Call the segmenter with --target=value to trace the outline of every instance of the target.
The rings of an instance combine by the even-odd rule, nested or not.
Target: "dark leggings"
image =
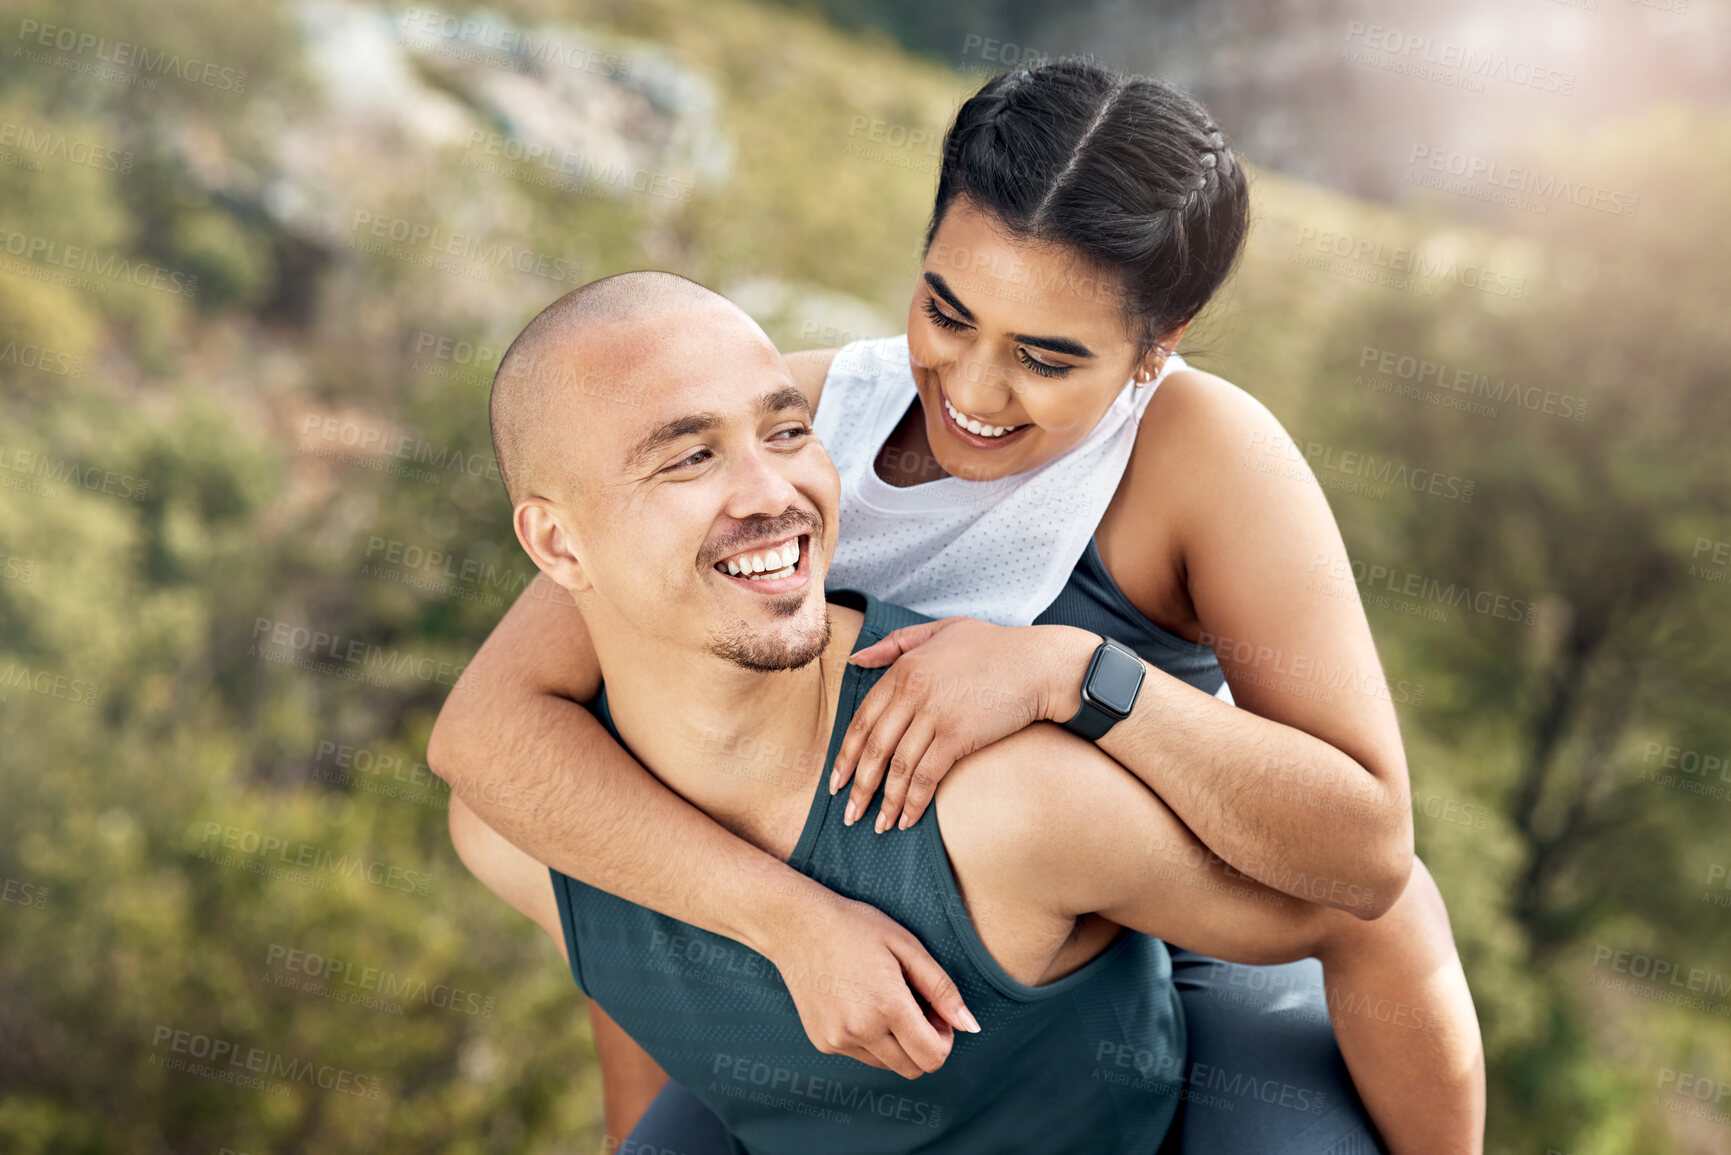
[[[732,1148],[725,1128],[717,1116],[678,1081],[670,1078],[614,1155],[730,1155]]]
[[[1329,1025],[1320,964],[1314,959],[1273,967],[1252,967],[1226,963],[1171,946],[1174,984],[1183,1002],[1188,1032],[1187,1091],[1161,1155],[1386,1155],[1354,1089]],[[670,1079],[617,1155],[729,1155],[732,1146],[718,1118],[678,1082]]]
[[[1387,1155],[1357,1095],[1329,1024],[1320,963],[1315,958],[1268,968],[1231,964],[1170,946],[1174,982],[1183,1003],[1187,1029],[1187,1087],[1174,1128],[1178,1142],[1162,1149],[1175,1155],[1211,1155],[1216,1152],[1246,1152],[1255,1155]]]

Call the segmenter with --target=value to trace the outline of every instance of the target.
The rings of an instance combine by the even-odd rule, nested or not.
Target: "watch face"
[[[1128,715],[1134,702],[1136,692],[1145,674],[1145,669],[1139,660],[1115,647],[1109,646],[1099,650],[1095,667],[1087,682],[1088,696],[1105,708],[1121,717]]]

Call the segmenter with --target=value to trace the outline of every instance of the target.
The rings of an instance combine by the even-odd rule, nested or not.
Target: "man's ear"
[[[513,526],[519,542],[538,568],[560,586],[575,594],[589,588],[577,550],[577,544],[566,522],[567,514],[547,499],[536,497],[519,502],[513,509]]]

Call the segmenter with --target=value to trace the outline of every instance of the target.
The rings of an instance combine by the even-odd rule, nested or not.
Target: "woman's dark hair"
[[[1245,174],[1207,111],[1191,97],[1151,77],[1122,75],[1080,59],[1066,59],[993,77],[962,105],[947,135],[933,216],[924,241],[927,250],[951,202],[960,196],[997,219],[1019,239],[1065,245],[1122,280],[1122,303],[1132,336],[1146,353],[1167,333],[1199,312],[1231,272],[1247,230],[1248,192]]]

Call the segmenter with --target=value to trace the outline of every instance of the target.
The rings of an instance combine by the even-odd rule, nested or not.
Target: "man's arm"
[[[447,820],[453,847],[468,870],[499,897],[543,930],[569,966],[566,944],[547,868],[504,839],[459,798],[452,798]],[[604,1125],[609,1151],[618,1149],[666,1081],[665,1072],[592,1000],[588,1001],[592,1039],[602,1072]]]
[[[605,1152],[618,1151],[668,1080],[666,1073],[592,998],[588,1003],[592,1038],[603,1075],[603,1114],[605,1126]]]
[[[496,895],[544,930],[569,966],[567,950],[552,888],[548,884],[548,870],[485,824],[460,798],[453,798],[447,819],[453,847],[468,870]],[[592,1039],[603,1075],[603,1118],[607,1151],[618,1149],[666,1081],[665,1072],[592,1000],[588,1000]]]
[[[1410,884],[1382,919],[1370,921],[1277,892],[1236,871],[1200,842],[1161,799],[1100,749],[1048,723],[1037,723],[961,761],[939,787],[938,804],[947,849],[969,902],[1033,904],[1035,915],[1073,919],[1092,913],[1199,953],[1246,965],[1269,965],[1312,956],[1321,958],[1336,1037],[1367,1109],[1394,1155],[1480,1151],[1484,1113],[1483,1053],[1475,1014],[1442,901],[1428,872],[1418,864]]]
[[[565,591],[541,575],[524,592],[472,661],[461,690],[448,697],[429,741],[428,762],[487,825],[538,861],[605,891],[746,944],[789,973],[848,973],[878,997],[866,1003],[838,1000],[800,987],[791,992],[814,1046],[913,1077],[942,1065],[951,1041],[930,1025],[910,986],[955,1026],[971,1021],[957,989],[914,936],[871,906],[850,902],[723,828],[662,784],[623,749],[580,701],[592,700],[600,689],[599,672],[581,614]]]

